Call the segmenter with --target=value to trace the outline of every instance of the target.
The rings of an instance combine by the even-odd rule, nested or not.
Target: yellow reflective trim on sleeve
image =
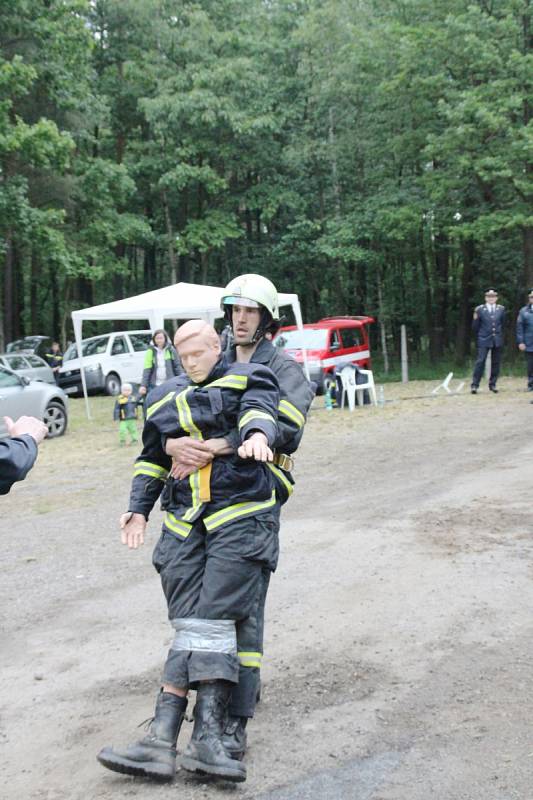
[[[280,480],[287,490],[289,496],[293,493],[294,487],[284,474],[283,471],[273,464],[268,462],[267,465],[277,478]]]
[[[159,465],[151,462],[143,461],[138,461],[134,467],[134,477],[138,475],[146,475],[150,477],[158,478],[164,481],[167,479],[169,472]]]
[[[275,426],[277,421],[269,414],[265,412],[259,410],[251,409],[243,415],[239,422],[238,426],[239,430],[246,425],[251,421],[255,419],[264,419],[270,422]]]
[[[247,667],[255,667],[260,668],[262,664],[262,653],[254,652],[238,652],[237,656],[241,665]]]
[[[231,505],[203,518],[205,528],[210,532],[224,524],[249,515],[265,510],[274,506],[276,502],[275,491],[273,490],[271,498],[264,501],[246,501]]]
[[[170,530],[183,538],[187,538],[190,532],[192,525],[176,518],[175,515],[170,512],[166,512],[164,519],[164,525]]]
[[[248,376],[244,375],[228,374],[220,378],[205,386],[204,388],[219,387],[232,388],[238,390],[245,390],[247,386]]]
[[[291,403],[284,399],[279,402],[278,410],[294,422],[300,427],[303,427],[305,423],[305,418],[303,414]]]
[[[147,419],[156,411],[162,406],[168,402],[172,399],[175,394],[173,390],[166,395],[160,400],[150,406],[147,410],[147,416],[146,414]]]

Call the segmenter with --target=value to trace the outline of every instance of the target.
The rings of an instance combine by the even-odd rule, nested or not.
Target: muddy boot
[[[231,758],[225,750],[222,742],[222,738],[226,716],[226,711],[231,691],[231,684],[224,681],[215,681],[210,683],[204,683],[199,685],[194,713],[195,722],[191,739],[181,759],[181,765],[186,771],[203,773],[222,778],[229,781],[240,782],[246,780],[246,770],[245,765]]]
[[[242,760],[246,751],[247,741],[246,726],[248,721],[248,717],[241,717],[229,716],[225,728],[222,740],[224,748],[233,759]]]
[[[176,743],[187,704],[187,699],[161,691],[157,699],[154,717],[151,721],[147,735],[139,741],[122,749],[104,747],[97,756],[98,761],[107,768],[120,773],[162,781],[169,781],[174,778],[176,769]]]

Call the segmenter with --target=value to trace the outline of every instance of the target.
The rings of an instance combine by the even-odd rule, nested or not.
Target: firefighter
[[[186,373],[155,389],[148,398],[147,420],[143,433],[143,450],[136,462],[128,512],[121,517],[123,543],[134,548],[143,543],[147,518],[161,492],[164,515],[163,532],[153,554],[154,567],[159,572],[175,636],[164,667],[163,682],[147,737],[124,749],[104,748],[97,757],[104,766],[118,772],[157,779],[172,779],[175,773],[177,738],[186,708],[188,689],[197,689],[193,735],[182,757],[182,768],[234,781],[246,780],[245,765],[229,757],[222,744],[227,704],[239,676],[235,624],[251,614],[262,583],[262,569],[271,569],[277,560],[277,541],[272,513],[276,503],[273,474],[266,464],[273,456],[270,448],[277,436],[278,383],[273,373],[262,364],[231,364],[221,355],[219,339],[213,327],[195,319],[181,326],[174,339]],[[168,478],[171,460],[162,447],[166,436],[188,437],[200,440],[226,435],[235,428],[239,431],[239,449],[192,473],[188,480]]]
[[[56,383],[58,383],[59,370],[63,362],[63,353],[62,355],[59,342],[53,340],[50,350],[44,354],[44,358],[53,371]]]
[[[257,274],[248,274],[232,279],[224,291],[221,304],[233,332],[234,344],[228,355],[231,360],[241,363],[261,364],[270,368],[277,377],[280,388],[280,403],[278,409],[278,434],[275,444],[274,464],[269,465],[275,479],[277,503],[273,513],[278,537],[280,520],[280,508],[293,491],[292,456],[301,441],[305,420],[314,395],[314,389],[296,362],[272,344],[272,337],[280,327],[277,289],[269,280]],[[240,663],[239,685],[232,690],[224,741],[227,752],[237,759],[242,759],[246,749],[246,728],[248,720],[254,716],[260,683],[260,670],[263,653],[264,608],[272,569],[263,569],[263,582],[253,613],[237,624],[237,640]],[[223,439],[200,441],[189,439],[167,440],[166,450],[174,457],[176,474],[184,477],[238,446],[237,431]]]
[[[5,416],[3,420],[10,438],[0,439],[0,494],[7,494],[15,482],[23,480],[36,461],[39,445],[47,435],[47,427],[42,421],[30,416],[22,416],[15,422],[9,417]]]

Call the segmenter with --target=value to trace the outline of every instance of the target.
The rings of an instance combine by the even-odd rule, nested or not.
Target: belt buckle
[[[282,453],[278,453],[274,458],[275,464],[283,470],[289,472],[294,469],[294,459],[290,456]]]

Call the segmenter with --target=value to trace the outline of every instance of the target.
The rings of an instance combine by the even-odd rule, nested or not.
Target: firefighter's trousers
[[[263,568],[260,583],[254,605],[251,612],[248,616],[237,623],[237,642],[239,662],[240,663],[238,685],[233,687],[230,700],[229,713],[233,716],[250,718],[254,715],[260,683],[260,670],[263,653],[264,625],[265,605],[271,574],[276,565]],[[272,511],[272,519],[274,524],[276,541],[276,551],[279,551],[280,505],[278,501]]]
[[[237,625],[251,615],[257,605],[263,583],[263,571],[275,568],[278,555],[278,539],[275,519],[270,510],[257,516],[236,520],[208,533],[200,518],[185,537],[164,528],[153,555],[153,563],[160,576],[168,607],[169,619],[176,632],[164,667],[163,682],[179,688],[195,688],[200,681],[213,680],[224,680],[237,683],[239,676],[239,660],[237,654]]]

